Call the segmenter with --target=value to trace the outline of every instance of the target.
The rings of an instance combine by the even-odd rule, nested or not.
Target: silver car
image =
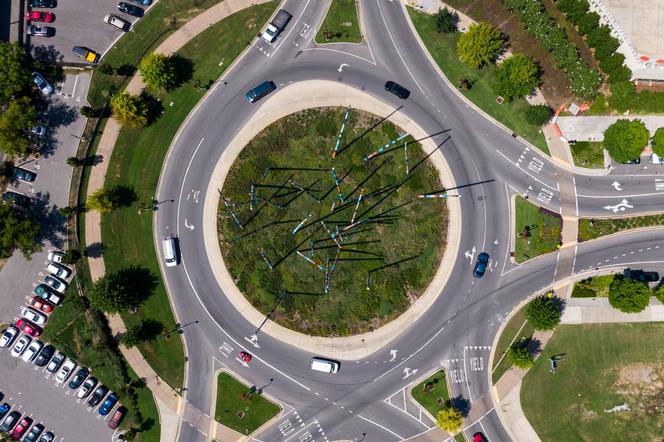
[[[12,349],[11,354],[14,357],[18,357],[22,354],[32,341],[32,340],[29,336],[25,335],[24,335],[22,336],[21,336]]]
[[[51,37],[55,33],[53,28],[48,26],[36,25],[29,25],[26,29],[26,35],[45,37]]]
[[[37,72],[32,72],[33,81],[43,94],[48,95],[52,94],[54,90],[52,85],[49,84],[41,74]]]
[[[18,329],[14,326],[10,326],[5,329],[0,337],[0,347],[5,348],[10,346],[16,337],[19,333]]]

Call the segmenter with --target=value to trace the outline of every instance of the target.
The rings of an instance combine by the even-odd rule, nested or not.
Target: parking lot
[[[26,36],[26,41],[36,58],[67,63],[83,63],[84,61],[72,53],[72,47],[77,46],[84,46],[102,55],[125,33],[103,21],[104,16],[109,13],[117,15],[133,24],[139,18],[120,12],[117,7],[119,0],[96,0],[92,3],[85,0],[67,0],[65,1],[57,1],[56,7],[51,9],[34,8],[35,11],[51,11],[55,16],[54,23],[40,23],[54,28],[56,33],[51,37],[42,37]]]

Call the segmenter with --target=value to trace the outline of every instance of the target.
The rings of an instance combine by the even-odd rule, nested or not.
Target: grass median
[[[627,230],[648,227],[660,226],[664,225],[664,214],[659,215],[651,215],[635,217],[611,219],[580,219],[578,235],[579,241],[587,241],[593,239]]]
[[[449,404],[451,400],[448,389],[445,370],[441,369],[433,374],[417,385],[411,391],[411,395],[422,407],[426,409],[435,420],[439,411]],[[464,442],[465,440],[462,433],[460,432],[453,437],[456,442]]]
[[[361,43],[363,38],[361,32],[356,4],[356,0],[332,0],[330,7],[322,24],[315,38],[316,43],[320,44],[338,42]]]
[[[604,168],[604,150],[601,142],[585,142],[577,142],[570,145],[570,147],[575,166],[589,168]]]
[[[555,251],[559,246],[561,242],[562,220],[559,215],[537,206],[529,202],[521,196],[516,196],[515,201],[515,236],[515,258],[516,262],[521,263],[540,255]]]
[[[492,382],[495,384],[512,366],[507,356],[508,351],[513,342],[517,342],[525,338],[531,338],[535,330],[531,323],[527,319],[525,313],[525,305],[512,317],[503,330],[496,346],[496,350],[494,357],[492,371]]]
[[[459,32],[448,34],[438,33],[434,16],[407,7],[412,22],[430,54],[453,86],[457,86],[462,78],[468,79],[472,86],[469,90],[461,90],[462,94],[485,112],[547,154],[549,153],[545,138],[540,128],[526,123],[525,114],[529,104],[522,98],[500,104],[495,101],[497,97],[494,91],[496,67],[492,65],[479,69],[474,69],[461,62],[456,52],[457,42],[461,34]]]
[[[174,106],[166,106],[163,114],[151,125],[142,129],[122,128],[111,158],[105,186],[111,188],[117,185],[129,186],[136,192],[137,200],[131,206],[102,216],[102,238],[106,271],[118,270],[133,264],[146,268],[154,275],[160,274],[152,233],[152,214],[148,212],[138,213],[139,204],[149,204],[155,193],[164,157],[176,132],[186,117],[203,95],[204,91],[194,87],[191,80],[160,98],[164,104],[174,102]],[[203,84],[213,83],[240,54],[255,35],[256,30],[265,23],[276,6],[275,1],[245,9],[210,27],[192,40],[176,54],[191,61],[195,78]],[[177,334],[168,340],[160,338],[140,345],[139,348],[148,362],[164,381],[174,388],[182,385],[183,378],[184,356],[181,341]],[[175,323],[163,283],[160,279],[152,295],[136,313],[124,314],[123,318],[127,327],[145,320],[159,321],[166,329],[174,329]]]

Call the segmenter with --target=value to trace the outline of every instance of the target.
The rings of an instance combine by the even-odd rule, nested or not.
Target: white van
[[[335,361],[323,358],[317,357],[312,357],[310,368],[315,371],[333,374],[337,372],[339,368],[339,363]]]
[[[172,267],[177,266],[178,260],[176,250],[175,238],[169,237],[162,241],[162,246],[164,259],[167,267]]]

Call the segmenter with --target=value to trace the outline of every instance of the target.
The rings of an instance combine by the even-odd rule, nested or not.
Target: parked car
[[[44,11],[28,11],[26,14],[26,19],[27,21],[51,23],[55,20],[55,16],[52,12]]]
[[[73,378],[71,380],[68,385],[69,388],[73,390],[78,389],[86,378],[87,378],[90,372],[88,369],[83,367],[84,368],[80,368]]]
[[[61,383],[65,382],[73,372],[77,366],[76,362],[68,358],[62,366],[57,374],[55,378],[56,382]]]
[[[17,411],[13,411],[1,422],[0,429],[4,432],[9,433],[19,420],[21,416],[21,413]]]
[[[66,358],[65,354],[61,352],[58,352],[53,356],[51,360],[48,364],[46,368],[46,371],[51,374],[55,373],[59,368],[62,364],[63,362]]]
[[[27,430],[33,422],[32,418],[26,416],[15,426],[10,435],[13,440],[19,440]]]
[[[13,357],[19,357],[25,350],[31,342],[32,340],[29,336],[25,335],[22,335],[14,345],[12,349],[11,354]]]
[[[49,263],[46,268],[47,271],[53,275],[63,280],[65,280],[70,277],[72,272],[71,269],[61,264],[53,263]]]
[[[67,286],[66,282],[63,281],[55,277],[48,275],[44,277],[44,283],[48,285],[51,288],[62,294],[66,290]]]
[[[410,96],[410,91],[397,83],[391,81],[387,81],[384,86],[385,90],[393,94],[402,99],[406,99]]]
[[[151,5],[153,0],[131,0],[134,2],[144,6],[149,6]]]
[[[62,263],[64,254],[64,252],[57,250],[50,250],[47,256],[47,260],[50,262],[58,263]]]
[[[10,346],[16,337],[19,333],[19,329],[12,325],[10,325],[3,331],[0,337],[0,347],[5,348]]]
[[[473,442],[488,442],[486,438],[483,433],[479,432],[477,432],[473,434]]]
[[[3,419],[7,413],[8,413],[11,408],[11,406],[7,403],[5,402],[0,405],[0,419]]]
[[[22,360],[27,363],[32,361],[36,356],[42,348],[44,344],[40,341],[35,339],[28,347],[21,356]]]
[[[45,432],[41,437],[38,442],[53,442],[55,438],[55,437],[54,433],[50,432]]]
[[[37,174],[36,173],[20,167],[15,167],[12,175],[13,179],[19,180],[27,182],[32,182],[36,180]]]
[[[27,207],[30,202],[30,197],[20,193],[12,191],[5,191],[2,195],[2,200],[8,203],[13,204],[20,206]]]
[[[38,337],[42,332],[40,327],[25,319],[19,319],[16,324],[16,325],[22,332],[27,334],[33,337]]]
[[[53,86],[49,84],[47,80],[38,72],[32,72],[33,81],[40,90],[44,95],[51,95],[54,91]]]
[[[658,282],[660,279],[658,272],[652,271],[645,271],[637,269],[635,270],[629,268],[624,270],[623,276],[628,279],[630,279],[646,283],[651,282]]]
[[[23,440],[23,442],[37,442],[37,440],[44,430],[45,428],[42,424],[38,423],[38,424],[34,425],[30,431],[27,435]]]
[[[40,313],[33,309],[26,306],[24,306],[19,309],[20,316],[32,322],[37,325],[42,325],[46,323],[47,318],[44,314]]]
[[[62,300],[62,297],[51,290],[50,287],[45,284],[38,284],[33,291],[36,296],[43,300],[47,301],[56,306],[60,304]]]
[[[126,32],[130,29],[131,23],[113,14],[107,14],[104,18],[104,22],[117,28],[125,32]]]
[[[115,393],[111,392],[106,399],[99,409],[98,413],[103,416],[107,415],[110,412],[117,402],[117,397]]]
[[[54,354],[55,352],[55,347],[50,344],[46,344],[42,349],[37,356],[34,361],[34,366],[42,367],[46,365]]]
[[[91,63],[97,63],[101,55],[86,47],[76,46],[72,48],[72,52],[76,55],[85,60]]]
[[[127,410],[124,406],[120,406],[115,412],[112,417],[109,421],[107,426],[111,429],[116,429],[119,425],[125,414],[126,414]]]
[[[661,157],[654,153],[652,153],[651,158],[651,162],[654,164],[664,164],[664,157]]]
[[[35,309],[45,313],[51,313],[53,310],[53,305],[37,297],[32,297],[27,303]]]
[[[118,7],[120,11],[136,17],[142,17],[144,14],[144,9],[141,8],[137,6],[124,2],[119,2]]]
[[[95,406],[100,403],[103,398],[105,397],[108,392],[109,391],[107,387],[102,384],[101,383],[94,391],[87,403],[91,406]]]
[[[44,136],[46,133],[46,127],[42,125],[35,125],[37,126],[33,126],[30,131],[33,135],[40,137]]]
[[[31,8],[55,8],[56,6],[56,0],[29,0],[28,5]]]
[[[83,399],[89,395],[93,391],[96,386],[98,382],[95,377],[89,376],[85,381],[81,387],[76,394],[76,398]]]
[[[50,37],[55,35],[55,28],[49,26],[39,25],[33,25],[31,24],[26,27],[26,34],[29,35],[43,37]]]
[[[489,260],[489,256],[486,252],[481,252],[478,256],[473,272],[473,276],[477,278],[481,278],[484,274],[488,265]]]

